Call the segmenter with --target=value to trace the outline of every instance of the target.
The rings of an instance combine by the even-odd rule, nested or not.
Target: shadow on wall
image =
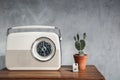
[[[6,56],[2,55],[0,57],[0,69],[6,68],[5,67],[5,57]]]

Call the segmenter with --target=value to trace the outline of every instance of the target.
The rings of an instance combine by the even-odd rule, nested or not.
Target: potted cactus
[[[78,53],[73,55],[74,57],[75,63],[78,63],[78,66],[79,70],[85,70],[86,68],[87,54],[84,53],[83,50],[85,48],[86,44],[85,40],[86,38],[86,33],[83,33],[83,38],[81,40],[79,35],[78,33],[75,37],[74,35],[75,45],[75,47],[78,51]]]

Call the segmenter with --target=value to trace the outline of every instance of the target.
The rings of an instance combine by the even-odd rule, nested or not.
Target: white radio
[[[61,37],[60,30],[58,28],[50,26],[20,26],[16,27],[13,27],[8,29],[7,37],[7,41],[6,58],[6,67],[10,70],[58,70],[61,66],[61,52],[60,41]]]

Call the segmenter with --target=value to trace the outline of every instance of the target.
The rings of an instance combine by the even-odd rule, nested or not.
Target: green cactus
[[[78,33],[76,36],[74,36],[75,43],[75,47],[78,51],[79,54],[82,55],[84,54],[83,49],[84,49],[86,45],[85,41],[86,37],[86,33],[83,33],[83,39],[80,39],[80,37]]]

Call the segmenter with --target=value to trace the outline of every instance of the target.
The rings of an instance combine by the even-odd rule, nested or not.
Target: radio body
[[[18,27],[13,27],[8,29],[7,41],[6,56],[6,67],[10,70],[58,70],[61,66],[61,47],[60,42],[61,36],[60,31],[59,29],[55,27],[45,26],[22,26]]]

